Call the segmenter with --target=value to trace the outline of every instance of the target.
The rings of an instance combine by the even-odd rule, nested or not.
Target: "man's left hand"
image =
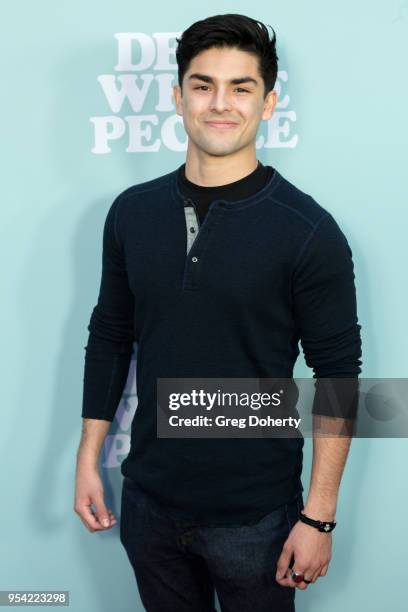
[[[299,583],[295,583],[291,577],[291,570],[303,574],[304,578],[314,583],[318,577],[326,575],[329,563],[331,559],[332,543],[332,534],[318,531],[315,527],[310,526],[299,520],[294,526],[285,542],[277,564],[276,580],[281,586],[296,587],[305,590],[309,585],[303,581]],[[294,563],[292,569],[289,566],[293,555]]]

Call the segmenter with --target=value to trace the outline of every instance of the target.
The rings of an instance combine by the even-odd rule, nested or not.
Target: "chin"
[[[219,156],[224,156],[233,153],[241,147],[236,143],[228,142],[227,138],[223,139],[222,136],[218,139],[217,137],[210,139],[207,134],[189,134],[186,129],[188,137],[197,149],[210,155]]]
[[[218,156],[223,156],[230,155],[240,148],[238,147],[225,146],[225,143],[219,143],[219,146],[214,146],[214,143],[197,143],[197,147],[202,151],[209,155]]]

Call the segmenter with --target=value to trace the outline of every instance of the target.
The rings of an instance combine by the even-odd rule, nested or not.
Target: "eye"
[[[194,87],[194,90],[199,90],[199,89],[203,90],[203,88],[207,88],[208,90],[208,85],[204,85],[200,86]],[[241,91],[246,93],[250,93],[249,90],[245,89],[246,88],[237,87],[236,90],[241,90]]]

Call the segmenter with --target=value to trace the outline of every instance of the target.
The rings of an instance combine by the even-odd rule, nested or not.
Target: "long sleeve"
[[[120,200],[119,195],[111,206],[106,217],[103,232],[102,271],[98,301],[92,312],[88,328],[89,333],[85,356],[83,387],[82,417],[108,420],[112,421],[120,400],[127,378],[133,348],[134,334],[133,324],[134,310],[134,297],[129,286],[123,251],[117,234],[117,211]]]
[[[332,378],[337,402],[336,407],[328,405],[327,385],[316,383],[316,391],[312,413],[354,418],[357,406],[356,388],[358,375],[361,371],[361,339],[357,313],[354,269],[351,250],[345,237],[331,214],[327,213],[320,220],[310,233],[297,257],[293,277],[293,296],[294,314],[301,343],[307,365],[313,369],[315,379]],[[343,381],[334,382],[337,378],[348,379]]]

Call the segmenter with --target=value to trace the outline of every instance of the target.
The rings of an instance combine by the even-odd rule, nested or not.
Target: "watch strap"
[[[308,517],[302,512],[300,512],[299,519],[303,522],[318,529],[320,531],[325,533],[329,533],[334,529],[336,525],[336,521],[321,521],[312,519]]]

